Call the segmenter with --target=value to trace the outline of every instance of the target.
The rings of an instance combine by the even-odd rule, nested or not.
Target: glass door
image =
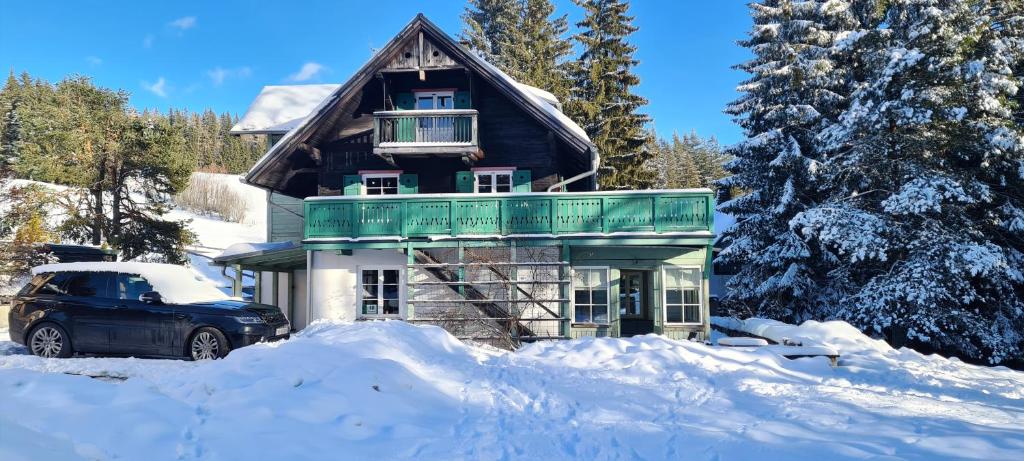
[[[619,313],[622,318],[641,318],[645,317],[647,296],[644,280],[644,272],[640,271],[632,271],[622,270],[620,274],[619,299]]]
[[[438,114],[440,115],[427,115],[418,117],[416,142],[432,143],[441,142],[454,142],[454,117]],[[415,93],[417,110],[454,110],[454,91],[424,91]]]

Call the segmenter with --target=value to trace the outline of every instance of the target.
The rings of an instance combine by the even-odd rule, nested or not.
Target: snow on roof
[[[561,108],[561,103],[556,96],[549,92],[540,88],[517,82],[517,85],[520,89],[531,93],[545,102],[559,109]]]
[[[232,127],[231,132],[235,134],[248,133],[285,133],[296,127],[319,106],[321,102],[342,85],[336,84],[316,84],[307,85],[264,86],[260,93],[251,104],[244,116]]]
[[[147,280],[166,302],[174,304],[184,304],[234,299],[227,296],[211,283],[199,280],[187,267],[168,264],[130,262],[74,262],[37,266],[32,269],[33,274],[52,272],[115,272],[140,275]]]
[[[237,243],[229,246],[219,255],[213,259],[217,260],[240,255],[261,253],[289,249],[299,247],[291,241],[284,241],[282,242],[268,242],[246,243]]]
[[[568,128],[580,137],[588,142],[591,142],[590,138],[582,128],[574,121],[558,109],[558,99],[551,93],[541,89],[520,83],[508,75],[491,63],[473,53],[468,54],[492,71],[500,78],[506,81],[528,100],[545,111],[559,121],[559,123]]]

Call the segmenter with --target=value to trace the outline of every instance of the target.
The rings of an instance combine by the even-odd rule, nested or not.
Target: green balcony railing
[[[538,235],[634,233],[661,233],[711,231],[713,200],[710,190],[693,191],[646,191],[567,193],[519,193],[486,195],[462,194],[431,194],[396,196],[357,196],[317,197],[305,200],[305,239],[451,236],[476,235]]]

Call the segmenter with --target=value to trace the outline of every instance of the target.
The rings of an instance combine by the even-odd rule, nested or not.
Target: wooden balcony
[[[374,111],[374,137],[373,142],[375,154],[423,154],[460,156],[466,153],[474,153],[478,151],[477,110],[403,110],[401,111]]]
[[[608,235],[653,237],[674,235],[710,239],[713,219],[713,198],[710,189],[689,190],[555,193],[455,194],[421,194],[382,196],[337,196],[305,199],[305,238],[307,242],[366,240],[384,240],[399,241],[412,238],[443,239],[447,238],[568,237],[600,237]]]

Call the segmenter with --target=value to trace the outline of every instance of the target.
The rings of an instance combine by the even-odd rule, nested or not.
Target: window
[[[62,291],[69,296],[104,298],[114,298],[112,291],[112,284],[114,277],[114,273],[102,272],[70,272],[61,287]]]
[[[144,293],[154,291],[152,285],[142,277],[134,274],[118,274],[117,279],[117,291],[120,299],[131,300],[140,300],[140,296]]]
[[[608,292],[608,267],[598,268],[575,268],[573,278],[573,292],[574,314],[573,319],[574,323],[586,323],[605,324],[609,323]]]
[[[447,110],[454,109],[454,92],[450,90],[443,90],[439,91],[415,91],[416,105],[415,109],[420,110]]]
[[[378,173],[362,174],[363,190],[363,195],[394,195],[399,193],[399,173],[395,173]]]
[[[370,317],[384,317],[389,316],[396,317],[400,316],[400,293],[399,289],[400,269],[367,269],[360,269],[360,315]]]
[[[474,171],[474,190],[478,193],[489,193],[512,192],[512,176],[513,170],[478,170]]]
[[[700,268],[666,268],[664,272],[665,276],[665,323],[686,324],[702,324],[701,309],[702,274]]]

